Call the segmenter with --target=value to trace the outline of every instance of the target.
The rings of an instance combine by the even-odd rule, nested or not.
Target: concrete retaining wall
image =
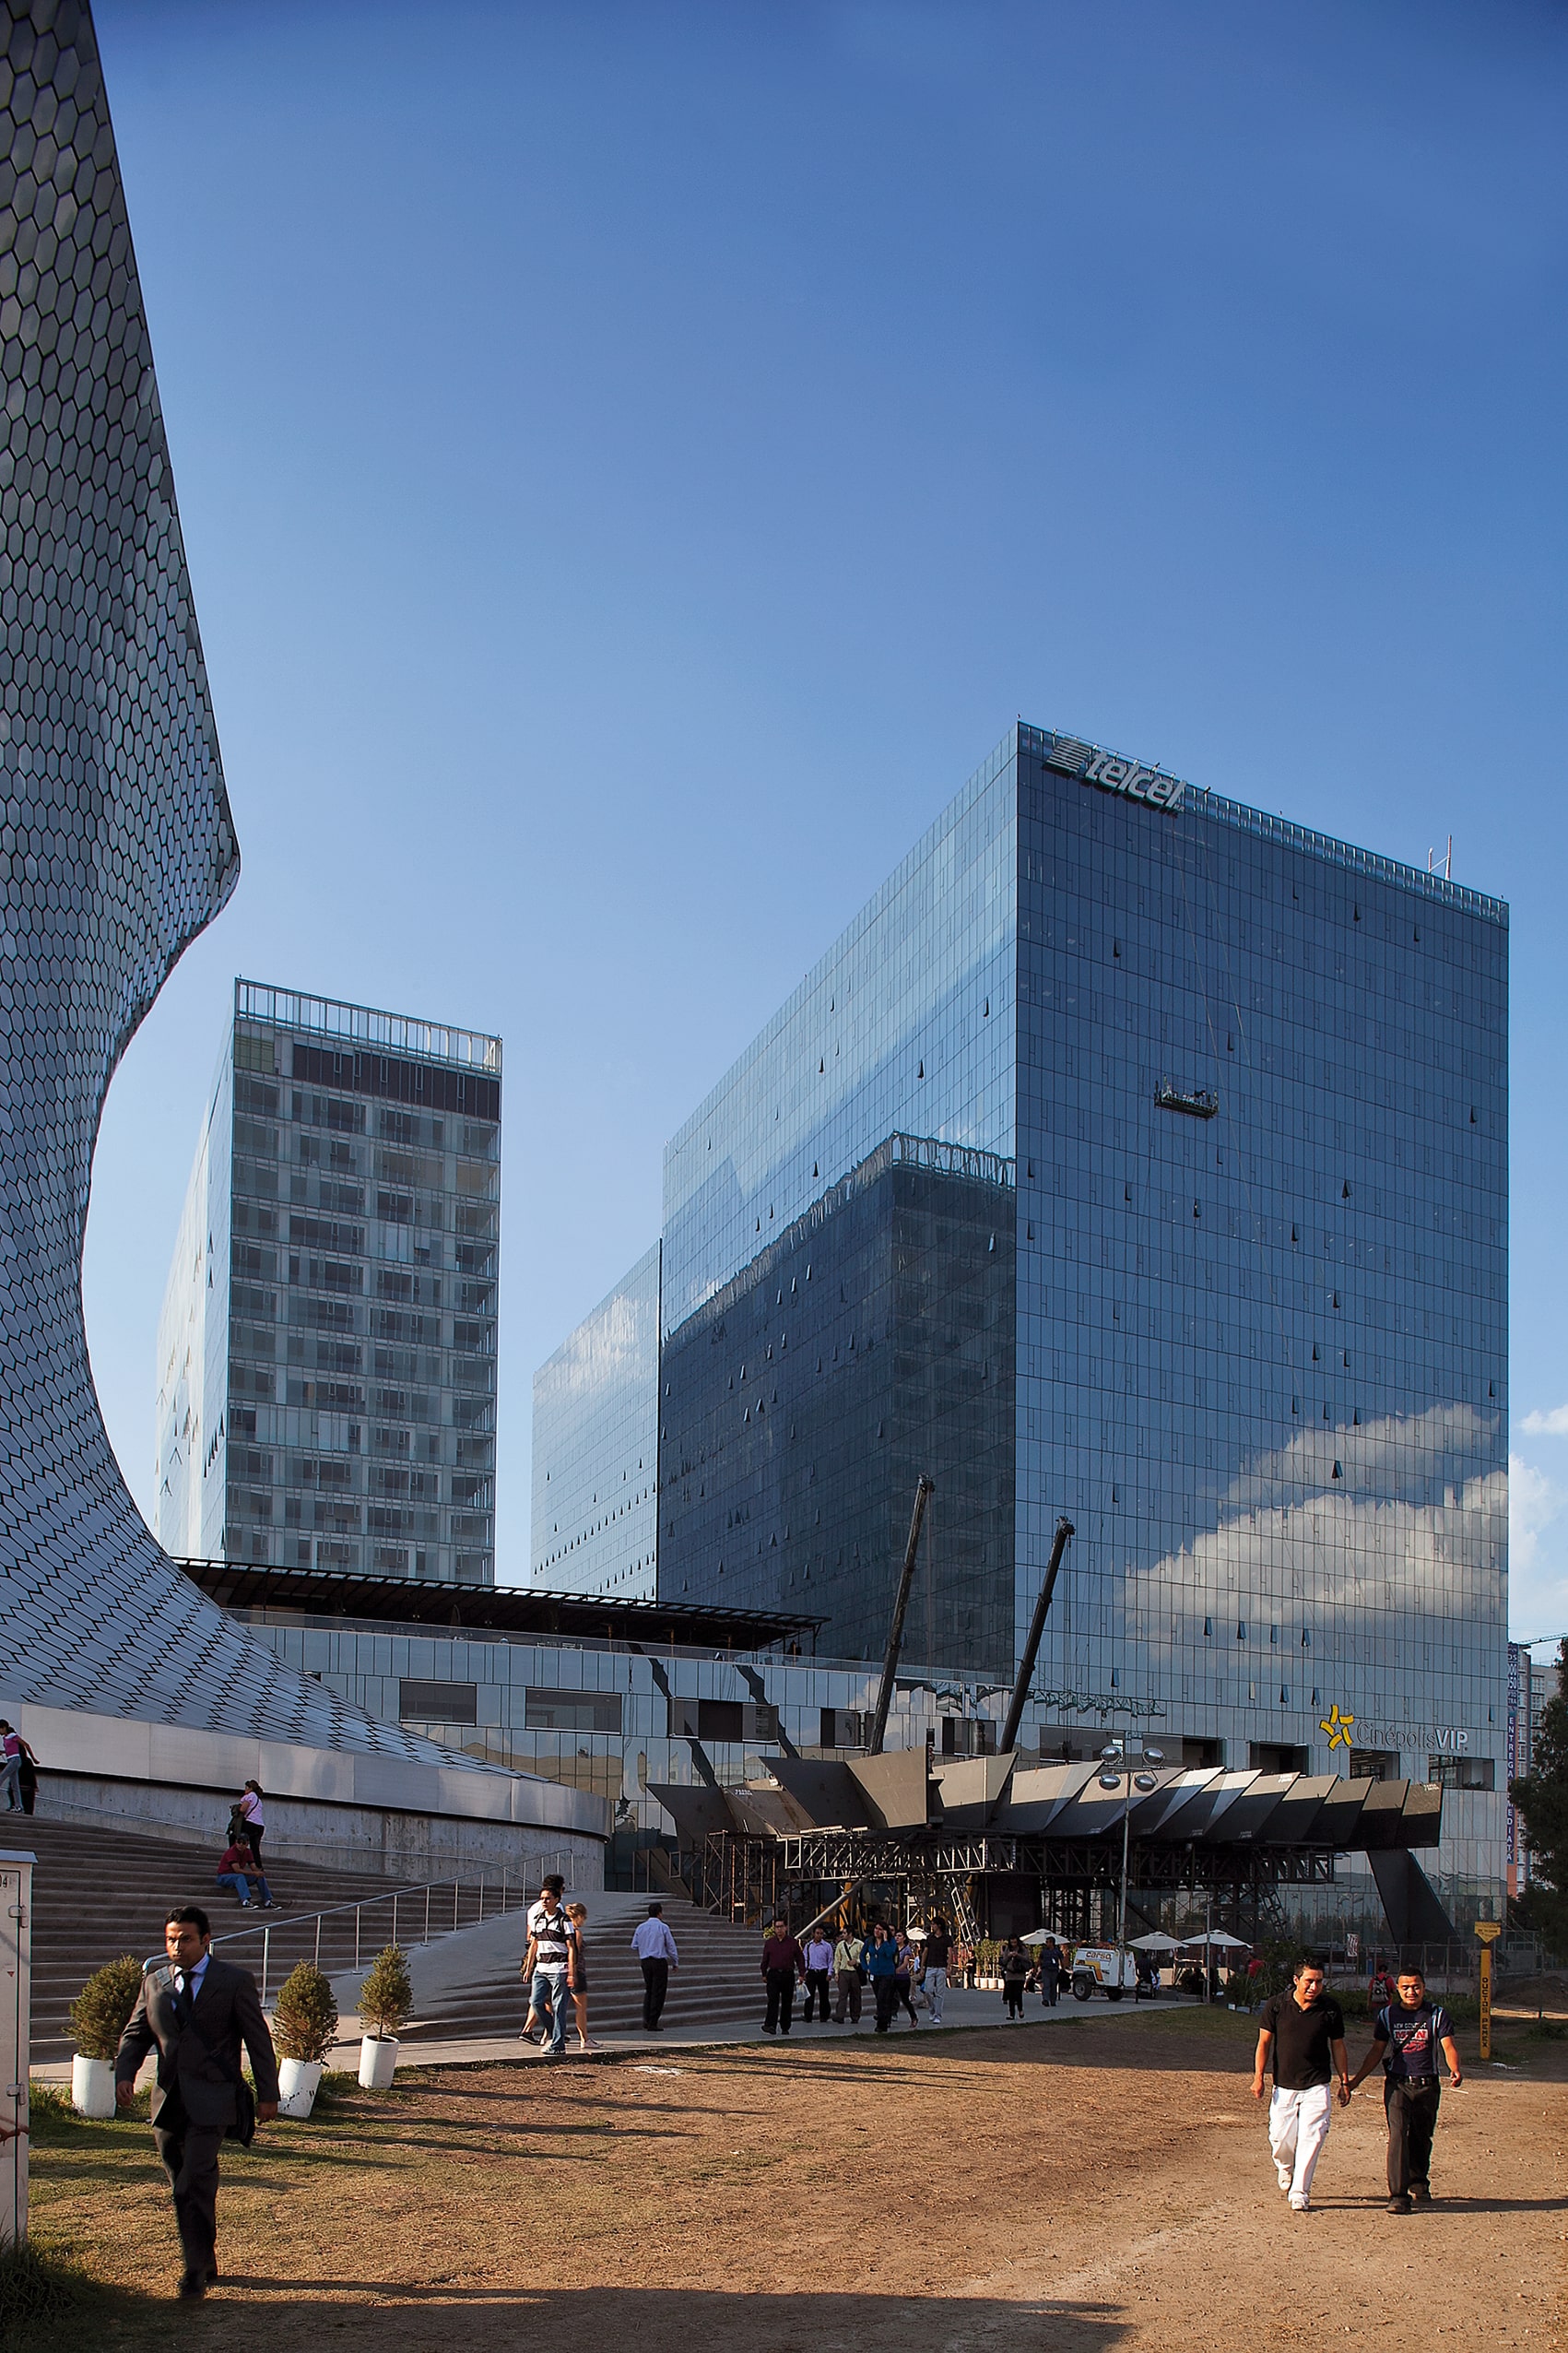
[[[265,1850],[326,1866],[377,1872],[404,1886],[502,1870],[532,1874],[557,1867],[580,1889],[601,1887],[609,1809],[589,1791],[506,1772],[413,1767],[399,1759],[369,1758],[15,1704],[0,1708],[35,1749],[40,1768],[39,1808],[44,1815],[109,1827],[139,1828],[221,1852],[231,1806],[248,1779],[257,1779],[265,1792]]]

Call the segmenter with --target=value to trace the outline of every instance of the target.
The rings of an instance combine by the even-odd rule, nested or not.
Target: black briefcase
[[[253,2140],[256,2128],[256,2101],[251,2084],[242,2078],[236,2087],[236,2114],[234,2122],[227,2128],[224,2137],[248,2147]]]

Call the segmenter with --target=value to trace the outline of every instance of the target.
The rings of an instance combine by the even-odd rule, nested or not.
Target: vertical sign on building
[[[21,2242],[28,2233],[28,2092],[30,2047],[30,1934],[32,1853],[0,1853],[0,2245]]]
[[[1506,1884],[1510,1900],[1519,1894],[1517,1816],[1511,1791],[1519,1770],[1518,1737],[1521,1688],[1520,1646],[1511,1642],[1508,1647],[1508,1673],[1505,1780],[1510,1793],[1506,1812]]]

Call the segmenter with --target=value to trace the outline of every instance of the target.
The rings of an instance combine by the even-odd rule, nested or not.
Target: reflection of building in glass
[[[534,1377],[531,1577],[537,1587],[559,1591],[604,1592],[623,1600],[649,1599],[654,1594],[656,1504],[659,1248],[654,1246]]]
[[[849,1500],[802,1546],[796,1456],[832,1425],[831,1354],[798,1346],[772,1257],[812,1218],[811,1267],[881,1345],[892,1332],[854,1219],[819,1210],[896,1134],[994,1155],[1012,1175],[1015,1283],[1012,1377],[974,1400],[989,1462],[1012,1456],[1012,1542],[991,1602],[964,1625],[974,1563],[949,1510],[911,1603],[912,1630],[929,1614],[950,1665],[1009,1669],[1063,1509],[1079,1529],[1035,1676],[1043,1712],[1065,1730],[1125,1717],[1232,1766],[1345,1765],[1319,1726],[1338,1704],[1366,1769],[1445,1780],[1444,1882],[1491,1889],[1502,1880],[1505,1651],[1506,910],[1499,902],[1021,725],[1008,738],[673,1140],[666,1154],[658,1590],[693,1602],[727,1602],[743,1537],[749,1605],[817,1610],[818,1560],[861,1543],[864,1605],[824,1612],[864,1655],[880,1646],[903,1531],[870,1536],[872,1501]],[[844,1433],[868,1499],[906,1479],[892,1445],[941,1451],[937,1423],[870,1417],[857,1394]],[[731,1399],[730,1303],[746,1307],[749,1390],[763,1347],[765,1440]],[[771,1401],[787,1330],[795,1439]]]
[[[190,1183],[160,1326],[157,1533],[181,1555],[486,1583],[493,1579],[501,1041],[242,981]]]
[[[673,1598],[691,1587],[735,1608],[806,1610],[823,1620],[819,1644],[831,1656],[875,1657],[887,1639],[887,1566],[902,1553],[918,1476],[934,1477],[940,1500],[940,1579],[925,1583],[925,1614],[910,1630],[910,1656],[995,1667],[1011,1655],[1012,1623],[1015,1204],[1012,1165],[988,1153],[895,1135],[827,1192],[665,1340],[660,1365],[660,1588]]]

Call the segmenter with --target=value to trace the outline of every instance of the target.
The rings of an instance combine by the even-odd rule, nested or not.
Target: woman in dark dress
[[[1003,1995],[1008,2016],[1022,2018],[1025,1988],[1032,1966],[1030,1956],[1015,1934],[1007,1941],[1000,1957],[1000,1972],[1003,1981]]]
[[[584,1929],[588,1916],[585,1904],[575,1902],[565,1908],[568,1920],[572,1923],[575,1933],[569,1957],[568,1987],[573,2002],[578,2035],[578,2050],[585,2053],[593,2049],[587,2031],[587,2002],[588,1983],[585,1962]]]

